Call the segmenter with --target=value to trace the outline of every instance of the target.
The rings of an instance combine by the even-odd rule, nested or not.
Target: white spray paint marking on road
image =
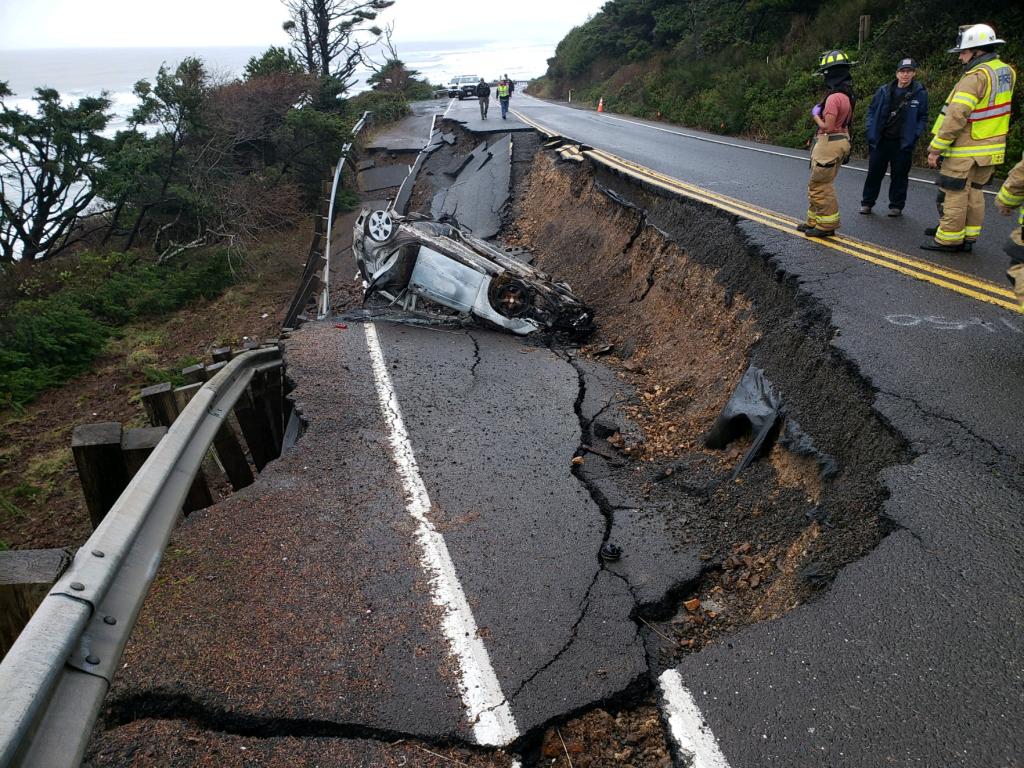
[[[999,327],[993,322],[976,317],[961,319],[938,316],[923,316],[906,313],[885,315],[885,320],[892,325],[907,328],[919,327],[943,331],[961,331],[974,328],[992,333],[999,333]],[[1022,327],[1005,318],[998,318],[1004,327],[1015,334],[1024,334]]]
[[[599,120],[611,120],[635,125],[653,130],[699,141],[781,157],[808,163],[808,157],[731,142],[662,127],[639,121],[614,116],[606,113],[593,113]],[[910,176],[908,180],[934,186],[934,180]],[[867,174],[867,169],[847,164],[846,168]],[[996,195],[997,191],[983,190],[983,194]],[[888,172],[885,176],[892,176]]]
[[[461,693],[477,742],[487,746],[506,746],[519,736],[518,728],[490,660],[443,536],[436,530],[428,516],[431,502],[417,464],[374,325],[366,322],[364,329],[380,404],[388,430],[393,457],[406,495],[406,509],[417,522],[416,537],[422,548],[422,562],[430,577],[433,601],[443,610],[442,629],[459,664]]]
[[[721,751],[712,731],[705,721],[693,697],[683,684],[679,673],[674,669],[669,669],[662,674],[659,679],[663,700],[663,707],[668,719],[671,734],[682,754],[690,759],[689,768],[731,768]]]

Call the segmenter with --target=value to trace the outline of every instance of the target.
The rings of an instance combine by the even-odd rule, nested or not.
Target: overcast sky
[[[287,41],[280,24],[288,17],[280,0],[0,0],[0,49],[88,47],[141,47],[282,45]],[[446,0],[437,3],[424,0],[400,0],[382,16],[396,21],[395,41],[508,40],[527,42],[557,42],[571,28],[582,23],[602,6],[604,0],[523,0],[497,5],[467,0]]]

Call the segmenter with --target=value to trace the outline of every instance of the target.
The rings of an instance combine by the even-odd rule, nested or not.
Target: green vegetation
[[[879,85],[893,78],[897,59],[909,55],[920,61],[919,79],[928,87],[933,118],[960,72],[956,57],[947,53],[960,23],[989,22],[1009,43],[1001,48],[1003,59],[1024,69],[1024,5],[982,0],[967,10],[943,0],[836,0],[827,4],[804,0],[610,0],[586,23],[573,29],[558,45],[547,72],[532,88],[544,96],[563,98],[573,89],[573,100],[596,102],[602,96],[608,110],[667,120],[720,133],[738,134],[793,147],[806,146],[813,131],[808,109],[821,97],[822,82],[813,72],[820,53],[833,48],[845,49],[859,64],[853,71],[859,101],[854,146],[863,151],[867,102]],[[1017,105],[1009,139],[1006,169],[1020,158],[1024,146],[1024,124]],[[857,50],[859,16],[871,15],[871,34],[862,48]]]
[[[52,257],[74,246],[126,251],[145,246],[163,262],[203,246],[222,245],[240,254],[266,232],[289,229],[315,208],[322,181],[335,165],[339,148],[349,139],[353,126],[364,109],[374,109],[377,125],[404,115],[406,98],[421,96],[428,87],[397,59],[387,31],[373,24],[378,12],[391,6],[394,0],[286,0],[291,50],[275,46],[249,60],[239,81],[217,83],[202,60],[191,56],[173,65],[162,64],[154,78],[137,81],[133,89],[139,103],[128,119],[128,127],[112,138],[103,135],[110,118],[111,101],[103,95],[68,103],[53,89],[37,89],[33,115],[9,103],[10,88],[0,80],[0,275],[17,262],[24,264]],[[381,91],[370,97],[347,98],[358,68],[368,63],[379,78],[371,84]],[[384,33],[390,55],[379,67],[367,57]]]
[[[393,0],[287,0],[292,50],[274,47],[249,60],[241,80],[217,83],[201,59],[188,57],[135,84],[137,102],[126,129],[105,137],[111,104],[105,95],[69,103],[52,89],[37,89],[33,115],[9,103],[12,91],[0,80],[0,409],[25,404],[42,391],[86,371],[108,343],[135,319],[166,314],[195,300],[218,296],[233,279],[232,265],[259,251],[258,241],[269,233],[291,229],[316,208],[322,187],[364,111],[373,111],[373,125],[383,125],[408,114],[407,100],[428,88],[393,55],[379,71],[378,89],[347,98],[355,69],[366,61],[365,53],[385,31],[370,23]],[[154,347],[137,337],[138,345],[125,349],[128,367],[139,376],[167,380]],[[355,205],[354,193],[343,189],[338,202],[342,209]],[[54,270],[37,264],[62,253]]]
[[[100,255],[85,253],[73,268],[61,273],[63,285],[43,298],[27,297],[17,300],[0,319],[0,407],[18,406],[28,402],[46,388],[58,385],[87,370],[118,328],[138,318],[164,314],[199,298],[215,298],[233,281],[227,250],[219,249],[211,253],[199,254],[170,263],[143,262],[119,253]]]

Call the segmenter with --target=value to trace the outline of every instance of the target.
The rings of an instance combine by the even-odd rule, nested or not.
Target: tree
[[[259,56],[250,58],[244,70],[244,79],[248,81],[257,78],[283,74],[288,75],[302,74],[306,71],[293,52],[282,47],[272,46]]]
[[[401,59],[392,38],[394,25],[390,24],[383,29],[379,43],[384,59],[382,63],[367,61],[373,73],[366,81],[372,90],[400,94],[412,100],[428,99],[433,96],[433,90],[427,81],[417,79],[420,71],[408,69]]]
[[[171,203],[167,192],[178,170],[181,152],[188,136],[200,128],[203,103],[209,89],[209,79],[202,61],[188,56],[178,65],[173,73],[163,64],[157,74],[155,85],[146,80],[136,82],[134,93],[140,100],[129,121],[133,128],[143,125],[155,126],[161,129],[154,139],[158,145],[148,177],[134,179],[136,199],[141,199],[136,219],[124,248],[130,248],[138,234],[146,217],[154,207]]]
[[[93,184],[100,169],[99,163],[105,143],[101,133],[108,124],[111,101],[105,96],[81,98],[74,106],[64,106],[56,89],[36,89],[37,114],[33,116],[7,105],[5,99],[13,95],[6,82],[0,81],[0,262],[12,262],[20,255],[21,261],[30,262],[55,255],[83,237],[83,231],[75,225],[96,197]]]
[[[310,74],[335,81],[337,93],[341,94],[348,90],[354,82],[355,69],[364,62],[367,50],[376,43],[382,32],[378,26],[364,26],[378,17],[378,12],[393,5],[395,0],[283,0],[291,18],[282,26],[291,38],[293,49]]]

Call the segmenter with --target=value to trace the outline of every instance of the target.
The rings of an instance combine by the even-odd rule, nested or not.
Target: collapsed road
[[[361,184],[371,210],[403,196],[405,212],[449,217],[549,273],[596,309],[597,332],[585,342],[537,333],[524,339],[485,329],[439,307],[397,308],[363,298],[352,259],[338,260],[333,317],[297,329],[285,344],[292,397],[306,424],[301,440],[250,487],[187,520],[177,532],[129,646],[87,759],[94,765],[533,765],[738,766],[1017,765],[1021,757],[1021,462],[1024,440],[1013,406],[1021,395],[1021,316],[638,181],[516,121],[475,120],[476,104],[452,104],[442,121],[426,106],[395,133],[378,137],[362,172],[403,164],[417,173],[401,191],[397,172],[376,172]],[[351,227],[339,226],[336,254],[351,243]],[[415,155],[408,137],[420,135],[430,151]]]

